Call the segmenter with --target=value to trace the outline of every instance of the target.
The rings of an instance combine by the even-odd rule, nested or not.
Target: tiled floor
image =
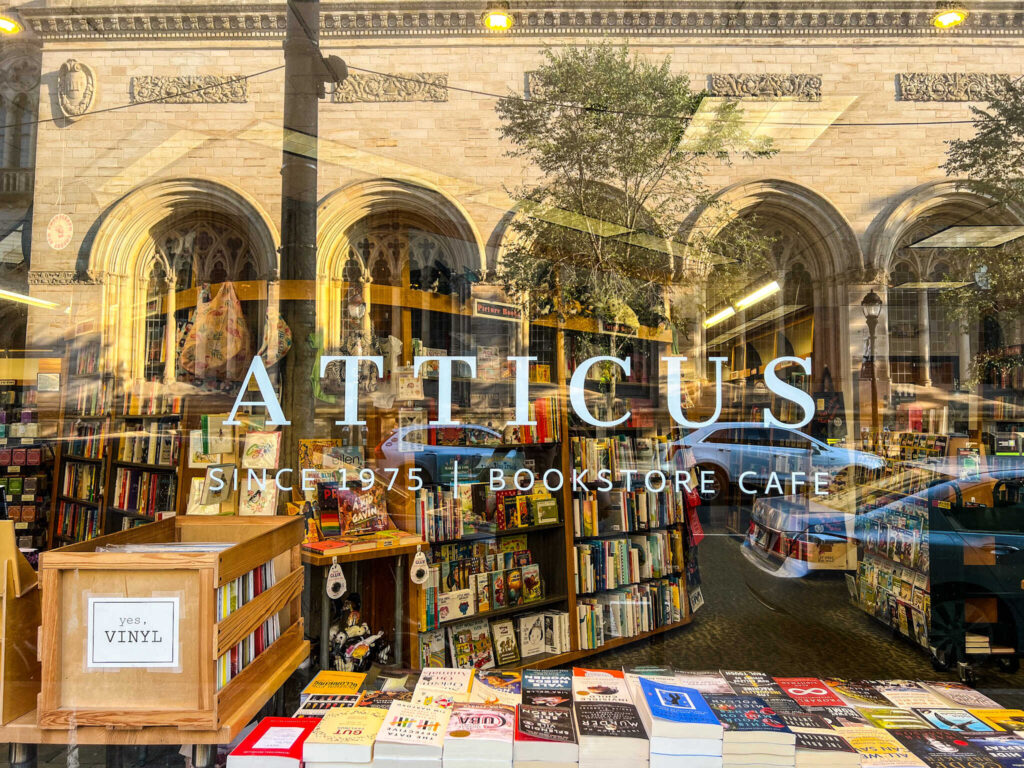
[[[724,533],[720,525],[711,524],[699,551],[705,603],[690,626],[637,645],[596,656],[584,662],[591,667],[611,667],[649,663],[693,669],[721,668],[762,670],[775,675],[801,675],[869,678],[954,679],[952,674],[935,673],[924,651],[899,637],[850,604],[842,575],[818,575],[803,579],[777,579],[756,568],[742,556],[738,540]],[[108,763],[103,748],[83,747],[70,755],[66,749],[46,747],[39,751],[40,768],[115,765],[119,768],[184,766],[184,759],[173,748],[154,748],[126,753],[122,763]],[[1023,677],[1006,675],[991,667],[979,670],[979,688],[1006,706],[1024,706]]]

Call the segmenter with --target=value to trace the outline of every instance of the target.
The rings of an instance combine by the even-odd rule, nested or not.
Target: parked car
[[[680,441],[683,446],[690,448],[698,471],[712,472],[714,476],[712,488],[702,494],[705,501],[714,502],[725,493],[730,485],[742,483],[746,489],[769,489],[776,480],[786,489],[789,485],[787,473],[803,472],[808,482],[813,483],[814,472],[827,472],[830,476],[850,468],[862,474],[880,471],[886,465],[882,458],[867,452],[831,446],[794,429],[782,427],[765,427],[759,423],[719,423],[695,430]]]
[[[519,447],[502,447],[502,434],[487,426],[466,424],[453,427],[432,427],[424,425],[409,425],[396,428],[375,449],[378,469],[410,467],[418,468],[423,484],[438,482],[447,483],[452,481],[454,462],[458,461],[460,480],[486,480],[490,467],[500,467],[508,471],[523,467],[523,450]]]
[[[939,669],[991,653],[1007,670],[1015,670],[1024,651],[1024,531],[1024,464],[998,465],[978,471],[964,469],[954,460],[936,463],[908,463],[900,470],[863,487],[856,487],[824,500],[794,497],[762,498],[755,503],[743,553],[762,570],[781,577],[798,577],[830,567],[856,569],[858,560],[870,555],[893,563],[895,569],[922,573],[930,598],[927,644]],[[967,651],[967,634],[985,637],[984,651]]]

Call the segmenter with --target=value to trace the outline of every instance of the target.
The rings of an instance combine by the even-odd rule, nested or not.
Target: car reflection
[[[713,474],[713,484],[701,494],[706,502],[720,501],[731,486],[739,487],[744,494],[761,491],[782,493],[793,489],[794,473],[803,473],[799,479],[813,484],[815,475],[819,473],[830,476],[849,470],[860,476],[877,472],[884,468],[884,460],[874,454],[829,445],[794,429],[782,427],[767,427],[755,422],[732,422],[715,424],[695,430],[680,442],[690,449],[698,470]]]
[[[490,469],[499,468],[508,474],[524,466],[522,446],[504,446],[502,433],[488,426],[468,424],[450,427],[431,427],[423,425],[400,426],[392,431],[375,449],[378,470],[393,468],[413,467],[419,471],[419,476],[424,484],[452,482],[457,461],[459,477],[463,481],[486,480]]]

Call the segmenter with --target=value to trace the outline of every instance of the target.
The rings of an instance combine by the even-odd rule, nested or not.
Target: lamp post
[[[872,290],[862,299],[861,306],[868,328],[868,337],[864,353],[861,371],[862,376],[866,373],[870,376],[871,390],[872,440],[873,449],[877,452],[879,444],[880,428],[877,395],[877,380],[875,366],[875,337],[878,321],[883,304],[882,299]]]

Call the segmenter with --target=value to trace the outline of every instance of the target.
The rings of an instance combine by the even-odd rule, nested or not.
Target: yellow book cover
[[[894,737],[882,729],[865,727],[839,728],[837,733],[851,745],[861,756],[861,767],[877,766],[889,768],[921,768],[926,765]]]
[[[322,670],[313,678],[300,695],[300,704],[304,703],[307,698],[312,695],[357,694],[366,676],[364,673],[338,671],[330,670]]]
[[[318,725],[304,742],[303,749],[303,760],[307,762],[371,762],[373,755],[373,746],[378,732],[387,714],[386,710],[372,707],[333,708],[326,712]]]
[[[1018,709],[970,709],[969,712],[979,718],[986,724],[996,729],[1024,732],[1024,710]]]

